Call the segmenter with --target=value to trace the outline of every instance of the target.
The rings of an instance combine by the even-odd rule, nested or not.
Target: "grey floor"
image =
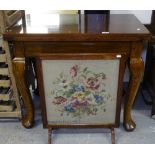
[[[133,118],[135,121],[137,125],[136,129],[132,132],[126,132],[123,127],[122,124],[122,115],[123,109],[122,107],[121,114],[121,123],[119,128],[115,129],[116,135],[116,143],[121,144],[147,144],[154,144],[155,142],[155,120],[150,117],[151,110],[151,106],[145,104],[140,94],[139,92],[139,94],[134,105],[132,112]],[[36,114],[35,122],[35,126],[31,129],[25,129],[17,119],[11,120],[5,120],[7,119],[0,120],[0,142],[1,144],[5,143],[10,144],[14,143],[15,144],[26,143],[35,144],[37,143],[46,144],[48,138],[47,129],[43,129],[42,124],[41,117],[40,113],[39,100],[36,96],[35,98],[35,110],[36,108],[35,116]],[[111,143],[111,137],[110,130],[106,129],[58,129],[53,131],[53,136],[52,136],[54,145],[55,144],[107,144]]]

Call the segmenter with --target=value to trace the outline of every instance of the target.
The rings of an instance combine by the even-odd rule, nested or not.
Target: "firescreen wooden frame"
[[[56,53],[43,55],[39,55],[37,58],[37,73],[39,84],[39,88],[40,98],[42,113],[43,127],[46,128],[65,128],[84,127],[90,127],[99,128],[97,127],[106,128],[110,128],[119,127],[120,119],[121,101],[122,94],[122,90],[123,78],[126,61],[126,54],[120,52],[119,54],[113,53]],[[45,96],[43,80],[42,61],[45,60],[113,60],[116,59],[120,59],[119,68],[118,86],[117,95],[116,108],[116,112],[115,123],[113,124],[102,124],[98,125],[94,124],[95,125],[81,124],[71,124],[73,125],[68,124],[64,125],[60,124],[48,124],[46,109]]]

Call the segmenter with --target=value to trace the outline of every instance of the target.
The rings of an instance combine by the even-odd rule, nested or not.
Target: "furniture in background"
[[[124,107],[124,116],[123,125],[127,131],[133,131],[136,126],[131,114],[132,106],[139,87],[141,77],[143,73],[144,66],[143,61],[141,57],[141,53],[143,48],[143,41],[150,39],[150,34],[148,30],[137,19],[134,15],[110,15],[108,21],[106,23],[105,21],[104,15],[99,14],[71,15],[62,15],[52,16],[51,14],[44,15],[49,18],[48,23],[42,15],[36,22],[38,24],[35,24],[30,15],[28,20],[26,16],[26,27],[24,27],[25,31],[18,32],[14,32],[12,29],[8,29],[4,34],[4,39],[14,46],[10,52],[12,56],[13,69],[16,81],[17,86],[19,91],[22,96],[26,113],[23,117],[22,120],[23,125],[27,128],[32,127],[34,122],[34,110],[32,100],[30,93],[25,77],[25,67],[27,58],[37,58],[40,54],[44,55],[49,55],[55,53],[59,54],[60,53],[78,53],[116,53],[125,52],[127,55],[129,63],[128,63],[130,70],[130,79],[127,96]],[[88,19],[95,20],[90,23],[87,23]],[[93,28],[94,24],[98,25],[98,29]],[[103,25],[103,22],[107,24],[105,30],[105,27],[99,25]]]
[[[110,14],[110,10],[84,10],[84,14],[106,14],[106,15]]]
[[[18,92],[17,89],[14,77],[12,70],[12,65],[11,58],[9,50],[8,43],[1,38],[0,57],[0,118],[21,118],[21,110]],[[24,17],[23,14],[25,12],[18,10],[0,10],[0,28],[1,36],[7,28],[11,28],[10,27],[15,25],[20,19]],[[20,25],[16,30],[21,28]]]
[[[146,89],[149,94],[150,95],[149,100],[144,96],[145,101],[147,102],[145,103],[152,104],[152,110],[151,114],[152,118],[155,118],[155,11],[152,11],[151,24],[147,25],[145,25],[151,33],[152,35],[151,39],[149,41],[147,53],[146,60],[146,64],[144,78],[143,87],[144,91]]]

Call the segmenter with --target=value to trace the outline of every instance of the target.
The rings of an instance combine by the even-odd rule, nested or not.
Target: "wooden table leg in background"
[[[143,74],[144,66],[143,60],[141,58],[141,54],[143,45],[142,42],[135,42],[133,43],[132,43],[130,55],[129,69],[130,71],[130,78],[128,91],[127,98],[124,109],[124,120],[123,124],[125,129],[128,131],[133,131],[135,129],[136,125],[132,118],[131,114],[132,106],[134,102],[141,80],[142,74]]]
[[[24,106],[25,113],[26,112],[24,116],[22,116],[22,122],[23,126],[27,128],[31,128],[33,126],[34,122],[34,111],[31,95],[28,87],[26,82],[25,75],[25,59],[23,58],[15,58],[13,61],[13,70],[16,81],[16,84],[19,92],[22,97]]]

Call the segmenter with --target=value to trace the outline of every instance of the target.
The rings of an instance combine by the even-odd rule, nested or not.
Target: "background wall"
[[[151,18],[152,10],[111,10],[110,13],[113,14],[133,14],[144,24],[149,24],[151,22]]]

